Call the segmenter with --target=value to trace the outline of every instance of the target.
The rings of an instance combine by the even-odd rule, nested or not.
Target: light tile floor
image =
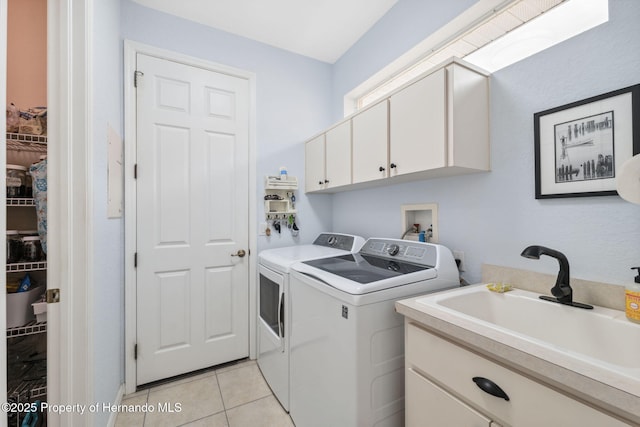
[[[121,410],[117,416],[116,427],[135,427],[158,426],[175,427],[180,426],[209,427],[293,427],[294,425],[289,416],[282,408],[265,381],[255,361],[248,360],[149,388],[124,397],[121,404],[129,408],[141,410],[129,412]],[[168,408],[174,409],[169,413]]]

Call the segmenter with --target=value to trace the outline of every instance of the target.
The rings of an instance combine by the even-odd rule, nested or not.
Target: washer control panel
[[[432,267],[437,264],[437,248],[434,244],[393,239],[369,238],[360,251],[360,255],[369,255],[413,263]]]

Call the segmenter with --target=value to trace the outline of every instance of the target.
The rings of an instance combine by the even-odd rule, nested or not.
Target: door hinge
[[[139,71],[135,71],[134,74],[134,87],[138,87],[138,78],[143,76],[144,74],[143,72]]]
[[[137,179],[137,164],[135,164],[134,167],[134,179]]]
[[[48,304],[61,302],[60,301],[60,289],[47,289],[46,294],[46,301]]]
[[[138,260],[138,256],[137,251],[134,255],[134,267],[137,267]]]
[[[138,346],[136,343],[134,346],[134,359],[137,360],[138,352]]]

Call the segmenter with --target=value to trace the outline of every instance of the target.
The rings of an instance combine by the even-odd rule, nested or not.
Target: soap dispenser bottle
[[[638,275],[634,278],[634,282],[626,286],[625,297],[626,315],[628,319],[634,322],[640,323],[640,267],[633,267],[632,270],[638,270]]]

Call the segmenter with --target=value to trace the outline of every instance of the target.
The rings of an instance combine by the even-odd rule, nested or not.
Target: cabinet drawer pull
[[[474,377],[473,380],[479,388],[483,390],[483,391],[496,397],[502,398],[507,401],[510,400],[507,394],[496,384],[492,381],[488,379],[481,377]]]

